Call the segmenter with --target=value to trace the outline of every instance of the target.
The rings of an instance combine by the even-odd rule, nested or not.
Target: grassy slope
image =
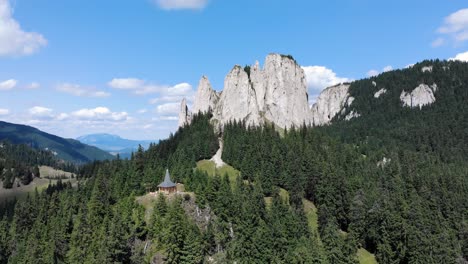
[[[48,184],[53,184],[57,182],[57,180],[53,180],[45,179],[45,177],[55,178],[58,175],[65,175],[69,177],[69,179],[63,179],[62,182],[70,181],[74,186],[77,182],[76,178],[70,179],[71,173],[53,169],[53,168],[46,166],[41,166],[40,168],[41,178],[35,178],[29,185],[17,187],[15,186],[11,189],[4,189],[0,182],[0,203],[5,201],[15,199],[13,198],[20,199],[25,199],[28,195],[34,194],[36,188],[40,192],[46,189],[50,185]]]
[[[226,165],[220,168],[216,168],[215,164],[213,161],[207,160],[202,160],[198,162],[197,161],[197,166],[196,168],[207,173],[208,173],[208,175],[214,177],[212,176],[218,175],[223,176],[227,174],[232,185],[234,185],[236,181],[236,179],[240,174],[240,172],[229,165]]]
[[[360,264],[377,264],[377,262],[375,256],[366,250],[362,248],[360,248],[357,253],[358,259]]]

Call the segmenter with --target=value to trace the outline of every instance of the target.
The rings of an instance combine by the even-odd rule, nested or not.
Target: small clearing
[[[240,172],[231,166],[226,164],[225,165],[221,167],[217,167],[215,163],[211,160],[202,160],[198,162],[197,161],[197,166],[196,168],[207,173],[209,177],[215,177],[213,176],[218,175],[222,177],[226,174],[228,175],[230,182],[232,186],[236,183],[236,179],[239,175],[240,177]]]
[[[363,248],[359,248],[357,253],[358,259],[360,264],[377,264],[377,262],[375,256],[365,249]]]

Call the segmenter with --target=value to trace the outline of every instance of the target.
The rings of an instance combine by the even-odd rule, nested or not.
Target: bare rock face
[[[425,84],[420,84],[420,85],[413,90],[414,91],[408,92],[402,91],[400,98],[404,106],[410,107],[413,108],[419,107],[420,109],[425,105],[429,105],[435,102],[435,98],[434,93],[437,89],[437,85],[435,84],[429,86]]]
[[[264,117],[278,126],[282,128],[288,128],[292,126],[298,127],[303,124],[311,124],[311,115],[308,101],[308,97],[306,79],[303,69],[297,64],[295,60],[290,57],[284,56],[277,54],[271,54],[267,56],[263,72],[263,83],[260,81],[258,85],[265,87],[264,102],[259,104],[263,106],[260,111],[264,113]],[[254,89],[256,84],[254,82]]]
[[[378,98],[382,95],[386,93],[388,91],[384,88],[381,89],[374,94],[374,98]]]
[[[186,99],[184,98],[181,103],[181,105],[179,115],[179,121],[178,125],[179,127],[183,127],[186,125],[191,123],[191,119],[192,117],[191,113],[188,109],[186,101]]]
[[[203,75],[199,82],[199,84],[194,102],[193,109],[192,113],[196,113],[200,112],[205,113],[211,110],[214,110],[219,98],[218,94],[213,89],[207,77]]]
[[[245,121],[247,125],[253,125],[255,126],[260,125],[260,116],[257,103],[255,91],[252,87],[248,74],[242,67],[236,65],[227,76],[224,83],[224,88],[219,101],[213,114],[214,114],[213,118],[219,122],[222,126],[232,120]]]
[[[231,120],[245,121],[247,125],[261,125],[267,122],[271,122],[282,128],[288,128],[292,126],[298,126],[311,123],[311,116],[308,102],[308,98],[305,75],[302,68],[290,57],[277,54],[269,54],[266,59],[264,68],[262,70],[258,62],[250,67],[250,71],[239,66],[235,66],[228,75],[225,80],[224,89],[214,112],[214,119],[219,121],[218,124],[225,124]]]
[[[426,66],[422,67],[421,71],[424,73],[425,72],[432,72],[433,70],[433,66],[432,65],[430,66]]]
[[[329,87],[322,91],[318,97],[317,101],[312,107],[312,121],[314,126],[318,126],[327,124],[339,113],[352,104],[354,98],[349,96],[349,84],[340,84],[335,86]],[[350,119],[353,117],[357,117],[357,113],[355,113]]]

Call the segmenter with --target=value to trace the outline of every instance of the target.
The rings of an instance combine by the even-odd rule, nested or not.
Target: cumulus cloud
[[[0,91],[10,90],[16,87],[17,83],[17,81],[13,79],[11,79],[1,82],[0,83]]]
[[[188,9],[202,9],[208,4],[208,0],[154,0],[157,5],[161,8],[165,10],[169,10]]]
[[[49,108],[38,106],[34,106],[28,110],[29,114],[35,118],[48,119],[50,119],[54,117],[53,114],[53,110]]]
[[[383,69],[383,73],[384,72],[392,71],[393,69],[394,68],[390,65],[387,65],[389,66],[385,66]]]
[[[159,94],[160,92],[159,97],[154,98],[150,100],[150,104],[169,103],[179,102],[184,98],[186,98],[189,102],[193,101],[193,97],[195,92],[190,84],[186,83],[182,83],[174,86],[167,86],[160,89]]]
[[[177,102],[175,103],[169,103],[158,105],[156,108],[156,112],[161,115],[165,116],[169,116],[174,115],[179,113],[180,105],[181,104]]]
[[[56,85],[56,90],[76,96],[85,97],[106,97],[110,96],[110,93],[102,91],[96,90],[93,88],[89,88],[83,87],[77,84],[63,83]]]
[[[453,58],[449,58],[449,60],[456,60],[466,62],[468,62],[468,51],[466,52],[460,53],[458,54],[454,57]]]
[[[134,78],[115,78],[108,82],[109,86],[113,88],[118,89],[135,90],[140,88],[145,85],[145,81],[140,79]]]
[[[10,113],[9,109],[0,108],[0,116],[4,116],[9,114]]]
[[[306,76],[307,86],[308,86],[309,100],[310,104],[314,103],[316,99],[319,94],[323,89],[337,84],[351,81],[351,79],[343,77],[338,77],[336,73],[330,69],[326,67],[322,66],[303,66],[302,68]]]
[[[384,72],[392,71],[393,70],[393,66],[389,65],[385,66],[382,70],[383,71],[379,71],[374,69],[369,70],[366,74],[369,78],[370,77],[376,76],[383,72]]]
[[[369,77],[375,76],[379,74],[379,71],[373,69],[371,70],[370,70],[365,74]]]
[[[12,16],[12,9],[8,0],[0,0],[0,56],[18,56],[29,55],[35,53],[42,47],[47,45],[47,41],[43,35],[35,32],[25,32],[18,23]]]
[[[148,83],[143,80],[135,78],[114,78],[114,79],[107,83],[109,84],[107,85],[115,89],[127,90],[131,90],[134,94],[139,95],[145,95],[159,92],[168,86],[157,85],[151,84]]]
[[[97,108],[89,109],[86,108],[78,110],[71,113],[70,116],[77,118],[81,120],[106,121],[104,120],[119,121],[123,121],[129,119],[129,116],[127,112],[112,112],[109,108],[105,107],[95,107]]]
[[[303,69],[306,75],[307,85],[309,89],[315,92],[317,91],[319,92],[325,88],[331,86],[341,83],[348,82],[352,79],[342,77],[338,77],[336,73],[329,69],[323,66],[304,66]]]
[[[460,43],[468,40],[468,8],[464,8],[466,9],[461,9],[451,14],[444,19],[444,23],[437,29],[437,32],[446,36],[449,38],[453,39],[456,43]],[[439,43],[437,43],[437,39],[435,44],[444,43],[446,39],[440,38]]]

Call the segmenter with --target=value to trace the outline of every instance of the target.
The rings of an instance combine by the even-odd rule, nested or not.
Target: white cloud
[[[9,109],[6,109],[0,108],[0,116],[8,115],[10,113]]]
[[[383,71],[379,71],[374,69],[369,70],[366,74],[369,78],[370,77],[376,76],[383,72],[384,72],[392,71],[393,70],[393,66],[389,65],[385,66],[382,70]]]
[[[156,112],[161,115],[168,116],[176,114],[178,114],[180,109],[180,103],[178,102],[174,102],[176,103],[168,103],[156,106]]]
[[[108,82],[108,84],[109,86],[116,89],[127,89],[131,90],[132,89],[138,89],[145,85],[145,81],[140,79],[134,78],[115,78]]]
[[[160,93],[159,97],[154,98],[150,100],[150,104],[169,103],[180,102],[183,98],[187,98],[189,102],[193,101],[193,97],[195,92],[190,84],[186,83],[182,83],[174,86],[167,86],[163,88],[160,89]]]
[[[325,88],[331,86],[341,83],[352,81],[348,78],[338,77],[336,73],[329,69],[323,66],[304,66],[303,69],[305,73],[308,87],[313,92],[319,92]]]
[[[336,73],[326,67],[322,66],[303,66],[302,68],[306,76],[309,98],[309,103],[312,104],[315,102],[317,97],[322,90],[328,87],[341,83],[353,81],[351,79],[342,77],[338,77]]]
[[[365,74],[369,77],[372,77],[378,75],[379,73],[380,72],[374,69],[370,70]]]
[[[166,10],[187,9],[202,9],[208,4],[208,0],[154,0],[157,5],[161,8]]]
[[[157,93],[168,87],[166,86],[150,84],[147,83],[143,80],[135,78],[115,78],[108,82],[108,86],[109,86],[115,89],[128,90],[132,90],[135,94],[140,95],[144,95],[148,94]]]
[[[17,21],[13,19],[12,14],[13,13],[8,0],[0,0],[0,56],[14,56],[29,55],[34,53],[47,44],[47,40],[41,34],[34,32],[24,32]]]
[[[431,46],[435,48],[435,47],[439,47],[445,44],[445,39],[440,37],[436,39],[431,43]]]
[[[26,89],[36,89],[40,88],[40,84],[36,82],[33,82],[25,86]]]
[[[466,52],[460,53],[458,54],[454,57],[453,58],[449,58],[449,60],[456,60],[466,62],[468,62],[468,51]]]
[[[147,109],[141,109],[137,111],[137,113],[142,114],[147,113]]]
[[[113,112],[109,109],[106,107],[97,107],[93,109],[88,109],[86,108],[75,111],[70,114],[72,116],[78,119],[83,120],[106,121],[104,120],[111,121],[121,121],[128,120],[129,116],[127,112]]]
[[[451,14],[444,19],[443,25],[438,28],[437,32],[448,36],[452,38],[456,43],[464,42],[464,41],[468,40],[468,8],[464,9],[461,9]]]
[[[63,83],[56,85],[56,90],[70,94],[75,96],[88,97],[106,97],[110,96],[110,93],[102,91],[99,91],[92,88],[89,88],[83,87],[77,84]]]
[[[16,87],[17,83],[17,81],[13,79],[11,79],[1,82],[0,83],[0,91],[3,90],[3,91],[6,90],[10,90]]]
[[[394,68],[390,65],[387,65],[389,66],[385,66],[383,69],[383,73],[384,72],[392,71],[393,69]]]
[[[60,121],[65,120],[69,118],[69,115],[66,113],[60,113],[57,117],[56,115],[56,119]]]
[[[36,118],[46,119],[50,119],[54,117],[53,114],[53,110],[49,108],[39,106],[35,106],[31,108],[28,111],[30,115]]]

